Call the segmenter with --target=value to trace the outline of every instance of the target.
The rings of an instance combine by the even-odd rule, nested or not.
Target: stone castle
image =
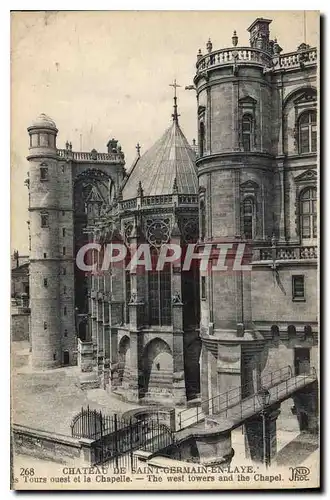
[[[134,402],[180,405],[199,399],[204,400],[239,386],[244,397],[257,389],[263,375],[289,364],[297,375],[318,366],[317,273],[317,50],[302,42],[295,52],[284,53],[278,41],[270,39],[269,20],[258,17],[249,28],[250,46],[241,48],[235,31],[229,48],[214,49],[210,40],[206,43],[206,53],[198,52],[193,88],[197,95],[198,142],[196,147],[189,144],[180,127],[175,94],[172,122],[161,138],[142,156],[139,148],[131,169],[125,170],[124,155],[117,140],[110,139],[106,152],[74,152],[70,143],[58,150],[56,142],[57,130],[54,120],[42,114],[28,129],[30,140],[29,159],[30,309],[30,331],[33,367],[45,369],[78,363],[81,368],[81,386],[100,386]],[[217,258],[216,245],[220,240],[232,244],[248,241],[252,250],[252,273],[202,273],[196,268],[185,272],[176,263],[162,270],[133,274],[118,266],[88,277],[75,266],[75,254],[86,242],[111,242],[114,236],[129,245],[147,242],[157,252],[162,244],[169,242],[183,244],[190,242],[214,244],[213,259]],[[305,426],[313,426],[314,419],[300,413]]]

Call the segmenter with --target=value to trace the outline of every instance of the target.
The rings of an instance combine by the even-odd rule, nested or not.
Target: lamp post
[[[258,398],[260,403],[262,407],[261,414],[262,418],[263,434],[262,432],[263,442],[263,461],[267,469],[270,464],[270,453],[268,457],[267,448],[267,441],[266,414],[266,410],[270,403],[270,395],[269,391],[265,388],[261,388],[258,393]]]

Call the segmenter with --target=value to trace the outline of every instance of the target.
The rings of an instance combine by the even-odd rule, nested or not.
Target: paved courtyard
[[[134,404],[127,403],[101,389],[80,390],[79,377],[80,369],[76,367],[69,367],[37,372],[31,370],[29,363],[29,347],[28,342],[13,342],[11,355],[12,371],[11,389],[12,407],[12,422],[18,424],[66,435],[70,435],[70,424],[74,415],[80,411],[81,407],[89,405],[93,409],[102,410],[105,414],[122,413],[138,406]]]

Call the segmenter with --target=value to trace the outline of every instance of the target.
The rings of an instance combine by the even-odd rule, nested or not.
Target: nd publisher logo
[[[290,467],[289,469],[291,472],[291,477],[288,479],[291,481],[309,481],[309,478],[307,477],[310,473],[310,469],[304,466],[299,466],[297,467]]]

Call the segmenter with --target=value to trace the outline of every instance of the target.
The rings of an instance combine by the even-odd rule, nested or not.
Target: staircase
[[[176,431],[180,431],[189,427],[197,425],[206,418],[218,426],[228,429],[241,425],[248,418],[262,411],[263,405],[260,395],[260,390],[243,398],[240,395],[245,392],[242,387],[238,387],[201,402],[199,406],[183,410],[176,415]],[[261,387],[268,390],[269,394],[269,406],[283,401],[289,398],[292,394],[317,380],[316,369],[313,367],[306,373],[298,375],[293,375],[293,369],[289,366],[274,371],[261,378]]]

